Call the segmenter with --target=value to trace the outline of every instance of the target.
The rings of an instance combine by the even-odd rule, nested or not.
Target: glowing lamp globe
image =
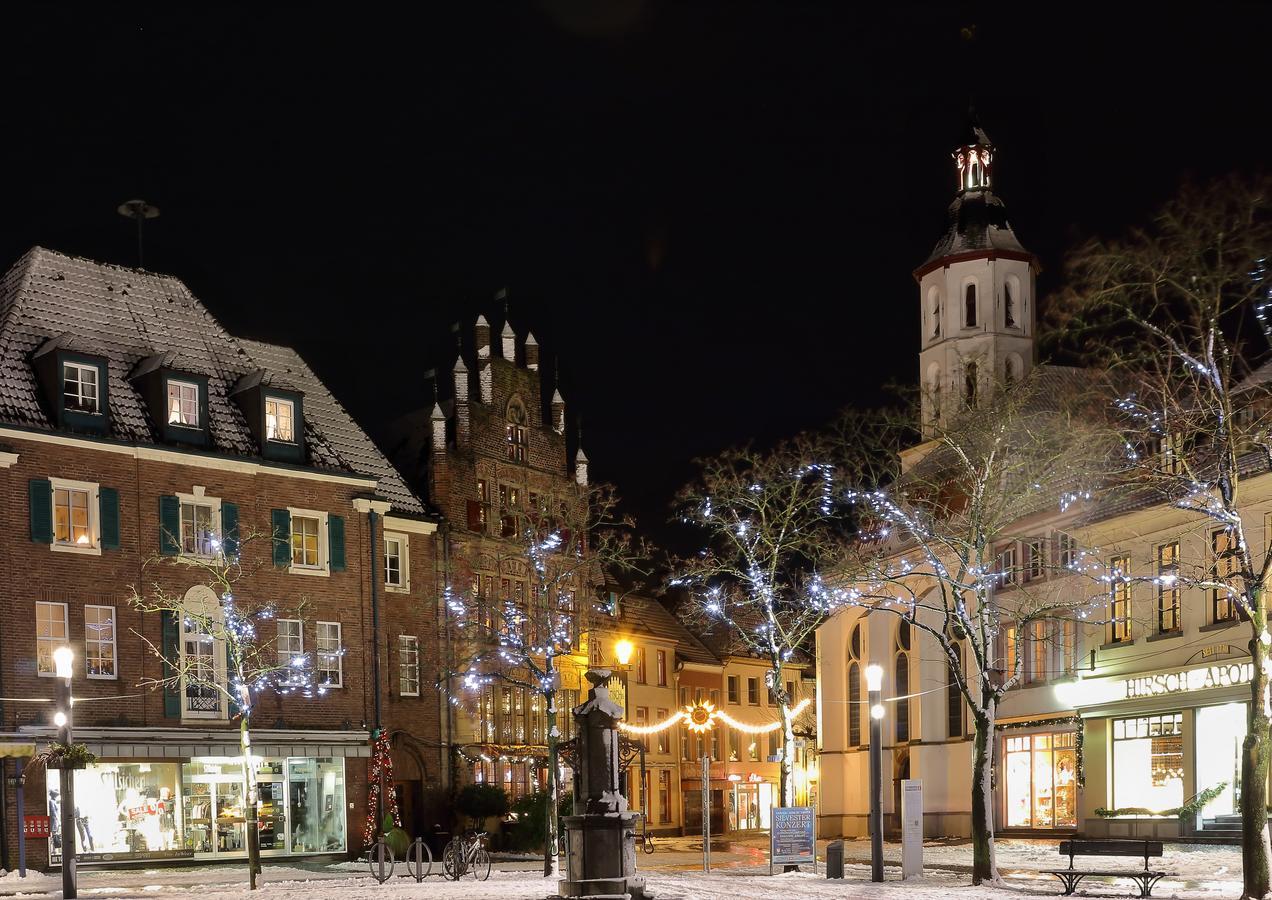
[[[634,645],[630,640],[622,639],[615,643],[615,652],[618,663],[625,666],[629,663],[634,651]]]
[[[65,713],[59,710],[55,714],[53,720],[56,727],[61,728],[66,725],[67,719]]]
[[[866,667],[865,673],[867,684],[868,691],[879,691],[882,689],[883,673],[883,667],[877,664],[871,664]]]
[[[881,704],[874,704],[870,710],[870,714],[873,719],[880,720],[884,718],[885,712],[884,706]]]
[[[69,680],[72,676],[72,668],[74,657],[73,651],[68,646],[61,646],[54,651],[53,656],[56,677]]]

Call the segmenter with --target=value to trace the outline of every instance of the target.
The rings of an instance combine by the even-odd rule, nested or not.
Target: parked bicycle
[[[457,835],[446,845],[443,855],[443,868],[446,876],[452,880],[457,881],[465,875],[471,873],[480,882],[488,879],[492,866],[491,858],[484,845],[487,832],[469,832],[464,835]]]

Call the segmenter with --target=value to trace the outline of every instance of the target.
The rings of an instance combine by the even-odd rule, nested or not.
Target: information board
[[[923,818],[922,779],[908,779],[902,781],[902,879],[921,875],[923,868]]]
[[[773,807],[770,834],[770,865],[801,864],[814,864],[814,809],[810,807]]]

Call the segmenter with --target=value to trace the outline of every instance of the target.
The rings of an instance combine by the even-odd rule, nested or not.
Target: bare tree
[[[558,718],[562,664],[581,653],[583,638],[600,618],[611,613],[601,605],[606,573],[636,571],[649,553],[633,534],[632,521],[619,513],[617,497],[610,486],[578,486],[573,497],[563,500],[538,499],[538,507],[506,511],[515,518],[508,531],[520,539],[507,544],[491,565],[500,573],[516,572],[518,577],[489,588],[475,573],[450,573],[445,600],[455,657],[443,679],[454,679],[469,696],[479,695],[487,685],[501,684],[523,689],[542,702],[546,715],[548,817],[544,853],[544,876],[557,877],[559,868],[558,827],[560,725]]]
[[[856,508],[854,549],[836,581],[837,602],[876,614],[894,615],[937,647],[970,712],[974,730],[972,790],[973,884],[999,880],[995,860],[992,788],[997,708],[1005,693],[1022,682],[1026,648],[1052,644],[1047,652],[1071,667],[1078,626],[1097,621],[1107,600],[1107,586],[1073,536],[1066,534],[1054,547],[1021,526],[1047,518],[1070,517],[1106,482],[1111,445],[1100,426],[1085,423],[1035,374],[1014,385],[998,385],[972,407],[950,412],[923,428],[928,440],[921,443],[914,413],[881,412],[872,427],[839,429],[848,439],[842,452],[847,456],[878,457],[880,434],[897,446],[911,445],[891,471],[874,466],[860,470],[872,478],[848,485],[847,496]],[[1061,370],[1052,377],[1064,377],[1073,396],[1083,395],[1083,378],[1077,370]]]
[[[1125,442],[1128,479],[1147,499],[1194,513],[1216,531],[1206,559],[1180,559],[1178,578],[1227,600],[1229,615],[1248,619],[1253,674],[1247,728],[1241,764],[1241,797],[1244,898],[1263,898],[1272,893],[1267,805],[1270,750],[1272,635],[1269,631],[1267,585],[1272,572],[1272,551],[1255,551],[1249,536],[1262,528],[1263,513],[1244,504],[1243,487],[1254,478],[1266,478],[1272,465],[1272,409],[1268,388],[1272,374],[1257,365],[1266,354],[1272,304],[1272,281],[1268,269],[1272,240],[1272,180],[1228,177],[1203,186],[1187,186],[1160,209],[1149,225],[1115,241],[1093,241],[1070,255],[1066,290],[1053,306],[1053,318],[1066,342],[1110,372],[1116,389],[1108,398]]]
[[[827,443],[802,435],[766,452],[746,448],[732,450],[699,462],[701,473],[677,497],[678,518],[703,536],[702,551],[673,561],[672,586],[686,588],[690,602],[682,614],[712,629],[721,629],[731,646],[765,661],[768,692],[781,717],[783,740],[780,787],[783,806],[794,806],[793,752],[795,745],[793,702],[785,686],[784,669],[811,646],[814,633],[834,607],[837,595],[823,582],[823,574],[839,566],[845,545],[839,528],[843,506],[837,498],[837,474]]]
[[[272,624],[280,612],[303,622],[305,601],[283,610],[274,602],[252,597],[249,588],[253,566],[244,564],[244,548],[256,542],[277,540],[269,534],[247,533],[222,541],[212,540],[208,555],[183,554],[153,557],[144,566],[152,580],[148,592],[133,588],[128,603],[141,612],[156,612],[167,619],[178,636],[178,647],[133,631],[162,663],[162,677],[142,679],[143,686],[177,692],[183,702],[201,703],[203,709],[226,710],[239,721],[239,739],[243,765],[250,889],[257,889],[260,872],[256,773],[252,750],[252,719],[262,693],[314,697],[327,693],[324,685],[316,682],[313,662],[308,655],[293,654],[278,645],[276,626]],[[174,593],[166,585],[166,570],[180,571],[184,582],[191,571],[201,578],[209,591]],[[179,546],[179,536],[172,536],[173,545]]]

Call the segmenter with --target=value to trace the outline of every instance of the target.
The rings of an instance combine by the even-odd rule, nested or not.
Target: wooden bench
[[[1132,880],[1139,886],[1141,899],[1151,897],[1151,890],[1162,877],[1174,877],[1175,873],[1150,869],[1150,858],[1163,856],[1163,844],[1159,841],[1135,840],[1074,840],[1062,841],[1058,847],[1060,855],[1069,855],[1069,869],[1043,870],[1043,874],[1054,874],[1064,886],[1063,895],[1072,895],[1080,882],[1085,876],[1124,877]],[[1144,861],[1144,870],[1102,870],[1074,869],[1074,859],[1079,856],[1110,857],[1142,857]]]

